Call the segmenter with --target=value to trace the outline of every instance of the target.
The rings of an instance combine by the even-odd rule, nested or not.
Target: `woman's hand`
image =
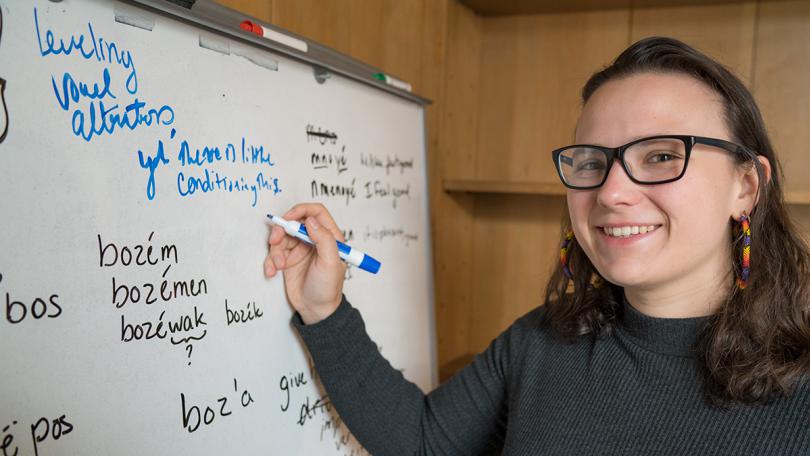
[[[286,234],[280,226],[273,226],[269,239],[269,251],[264,263],[264,272],[267,277],[273,277],[278,271],[282,270],[287,298],[295,310],[299,312],[305,324],[313,324],[326,318],[334,312],[340,304],[345,273],[347,266],[339,257],[336,240],[345,241],[341,231],[326,208],[320,203],[307,203],[296,205],[281,217],[285,219],[304,221],[309,237],[315,242],[315,247]]]

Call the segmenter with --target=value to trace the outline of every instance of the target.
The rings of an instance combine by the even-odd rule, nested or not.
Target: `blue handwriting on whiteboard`
[[[70,111],[74,104],[80,105],[73,110],[71,123],[73,134],[89,142],[96,136],[104,134],[114,134],[116,130],[126,128],[133,130],[142,125],[146,126],[161,125],[167,126],[172,124],[176,118],[172,106],[164,105],[158,109],[146,107],[146,103],[136,98],[131,103],[124,105],[117,103],[110,105],[104,105],[105,98],[116,99],[110,88],[109,73],[105,67],[103,74],[103,89],[97,83],[93,83],[93,90],[88,89],[90,85],[83,82],[76,82],[73,76],[68,72],[64,73],[61,87],[57,85],[56,81],[52,76],[52,85],[57,102],[64,111]],[[80,101],[88,101],[86,109],[82,107]]]
[[[103,81],[103,88],[100,89],[98,83],[93,84],[93,91],[91,92],[89,88],[89,84],[82,82],[76,82],[70,73],[65,73],[62,80],[61,91],[54,78],[52,76],[52,86],[58,102],[62,109],[66,111],[70,108],[71,99],[76,104],[81,98],[96,99],[101,100],[108,96],[113,99],[117,98],[112,92],[110,86],[110,77],[109,70],[105,68],[102,75]]]
[[[247,179],[243,176],[232,176],[205,168],[199,176],[187,176],[182,171],[178,173],[177,180],[178,191],[181,197],[189,197],[198,192],[204,193],[217,192],[247,192],[251,199],[251,207],[255,207],[258,201],[258,195],[260,191],[271,191],[274,195],[281,192],[278,178],[267,177],[261,171],[253,178]]]
[[[192,149],[188,140],[181,141],[176,159],[181,169],[177,174],[177,190],[179,195],[185,199],[196,194],[203,194],[219,192],[234,193],[246,193],[250,198],[251,206],[255,207],[258,202],[259,193],[267,191],[274,195],[280,193],[282,189],[278,178],[266,175],[264,171],[254,171],[275,166],[270,155],[263,146],[250,144],[242,137],[239,149],[231,142],[222,147],[206,145],[201,148]],[[162,166],[170,163],[163,140],[159,140],[157,150],[154,156],[145,155],[140,149],[138,155],[140,167],[149,173],[146,188],[147,199],[151,200],[155,199],[156,181],[156,171]],[[172,128],[170,138],[175,139],[176,130]],[[246,177],[241,170],[252,169]]]
[[[168,164],[169,160],[165,157],[164,150],[164,144],[162,140],[158,140],[158,151],[154,157],[144,157],[142,150],[138,150],[139,163],[142,169],[146,169],[149,171],[149,175],[147,183],[147,196],[149,200],[153,200],[155,195],[155,190],[156,186],[155,181],[155,172],[159,165],[164,164]],[[176,134],[176,129],[173,128],[170,133],[170,137],[173,139]]]
[[[270,153],[265,151],[263,146],[247,145],[244,136],[241,141],[241,154],[237,154],[236,148],[232,143],[228,143],[224,148],[224,152],[217,146],[205,146],[201,149],[197,149],[193,152],[191,152],[188,142],[184,140],[181,144],[181,148],[178,154],[178,160],[182,166],[201,166],[221,161],[236,162],[238,158],[242,163],[254,165],[266,165],[271,167],[275,165],[270,158]]]
[[[89,142],[95,137],[105,134],[112,135],[118,130],[126,129],[134,130],[140,126],[171,125],[175,119],[174,109],[168,105],[163,105],[158,108],[149,106],[138,98],[128,102],[118,102],[113,89],[113,81],[108,64],[117,64],[130,71],[125,86],[128,93],[134,96],[138,91],[137,71],[136,71],[131,51],[121,51],[119,45],[114,41],[108,41],[103,38],[96,38],[92,25],[88,23],[89,39],[85,34],[71,35],[69,39],[62,38],[56,39],[52,30],[48,29],[45,33],[45,44],[44,48],[38,20],[38,14],[35,7],[34,16],[40,54],[43,58],[52,55],[67,55],[75,54],[86,60],[94,60],[106,64],[101,73],[101,81],[90,83],[79,80],[70,72],[64,72],[60,80],[52,76],[52,86],[57,103],[63,111],[72,112],[71,125],[73,134]]]
[[[131,52],[127,50],[121,50],[119,45],[114,41],[108,41],[103,38],[96,38],[92,25],[89,21],[88,26],[89,37],[82,34],[69,36],[67,44],[63,38],[56,39],[52,30],[48,29],[45,33],[45,47],[43,44],[38,19],[37,9],[34,8],[35,27],[37,36],[40,54],[43,58],[49,55],[70,55],[75,51],[84,59],[89,60],[94,58],[99,62],[119,65],[125,70],[129,70],[126,82],[126,87],[130,94],[135,94],[138,90],[138,83],[137,72]],[[85,39],[90,41],[89,45]]]

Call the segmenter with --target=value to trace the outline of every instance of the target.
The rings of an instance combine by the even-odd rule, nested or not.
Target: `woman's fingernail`
[[[309,222],[313,230],[317,230],[319,228],[319,224],[317,222],[315,218],[311,218],[310,217]]]

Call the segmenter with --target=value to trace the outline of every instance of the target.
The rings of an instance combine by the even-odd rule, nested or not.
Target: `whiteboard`
[[[312,66],[152,10],[101,0],[0,0],[0,77],[4,81],[0,151],[0,269],[2,389],[0,393],[0,448],[8,454],[70,455],[215,454],[364,454],[332,408],[293,328],[281,278],[266,280],[262,268],[269,228],[264,214],[283,212],[298,201],[321,201],[330,209],[351,244],[383,262],[378,276],[352,267],[347,272],[345,295],[363,314],[370,335],[390,362],[426,392],[436,384],[423,105],[334,73],[322,85],[314,79]],[[129,14],[141,21],[140,27],[115,20]]]

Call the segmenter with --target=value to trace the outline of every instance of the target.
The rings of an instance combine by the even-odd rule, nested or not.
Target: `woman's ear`
[[[742,213],[751,214],[759,199],[762,192],[762,188],[770,182],[772,170],[770,162],[765,156],[757,155],[756,159],[762,172],[762,177],[765,181],[760,183],[760,177],[755,163],[751,162],[750,165],[740,169],[743,171],[739,174],[740,182],[740,191],[737,197],[737,206],[733,215],[735,218]]]

